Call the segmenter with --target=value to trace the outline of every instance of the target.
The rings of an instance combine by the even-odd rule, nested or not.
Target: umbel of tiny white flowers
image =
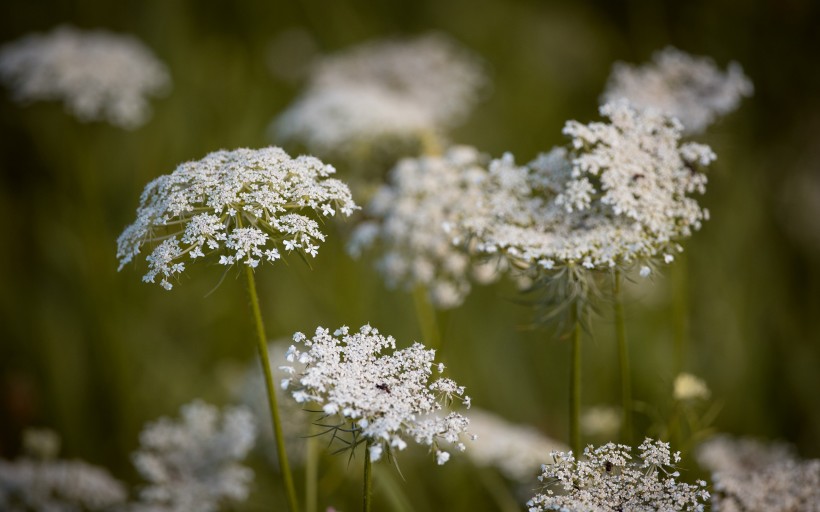
[[[288,389],[297,403],[318,404],[324,417],[321,425],[328,425],[332,418],[339,419],[339,424],[327,427],[337,438],[343,431],[351,434],[351,449],[361,442],[366,442],[371,460],[378,461],[385,452],[405,450],[408,439],[429,447],[435,453],[438,464],[443,464],[451,457],[441,444],[448,443],[460,451],[466,449],[460,438],[466,434],[469,420],[455,411],[443,416],[443,410],[456,400],[470,406],[470,398],[464,394],[465,389],[448,378],[432,379],[435,353],[417,342],[407,349],[397,350],[395,339],[381,334],[367,324],[352,334],[346,326],[332,332],[319,326],[311,339],[299,332],[294,335],[294,345],[288,350],[287,360],[299,365],[281,367],[290,375],[282,381],[282,389]],[[436,371],[442,373],[445,365],[437,364]]]
[[[791,446],[780,443],[764,443],[755,439],[737,438],[721,435],[709,440],[698,447],[697,456],[701,466],[712,472],[713,486],[712,503],[713,509],[725,512],[763,512],[820,511],[820,460],[802,460],[796,456]]]
[[[570,148],[558,148],[525,166],[516,166],[511,154],[492,164],[484,202],[464,214],[459,226],[464,232],[461,239],[475,239],[477,251],[493,254],[501,253],[517,268],[524,268],[536,273],[570,272],[582,278],[585,271],[625,268],[659,257],[669,264],[680,249],[678,241],[691,235],[709,215],[691,195],[704,193],[707,179],[701,170],[717,157],[707,145],[681,142],[681,125],[677,120],[654,111],[638,111],[625,102],[613,102],[601,107],[600,112],[609,122],[595,122],[585,125],[572,120],[567,123],[563,132],[572,138]]]
[[[441,34],[430,34],[411,39],[368,42],[317,60],[313,65],[305,93],[273,122],[272,128],[278,141],[303,143],[311,153],[322,156],[353,157],[364,148],[375,150],[421,142],[432,134],[438,135],[461,122],[479,99],[487,81],[482,65],[479,60],[448,37]]]
[[[24,431],[24,445],[27,455],[12,462],[0,459],[0,511],[67,511],[82,510],[95,511],[112,510],[125,504],[128,494],[125,486],[110,475],[108,471],[79,460],[63,460],[55,458],[59,449],[59,436],[51,430],[38,429]]]
[[[210,256],[218,256],[218,263],[228,267],[239,263],[254,268],[262,261],[273,262],[281,258],[280,249],[315,257],[325,236],[314,218],[331,217],[338,211],[348,216],[357,208],[346,185],[332,176],[336,170],[313,157],[303,156],[293,159],[279,148],[270,147],[256,150],[246,149],[213,152],[200,160],[181,164],[173,173],[159,177],[147,185],[142,195],[136,221],[124,230],[117,240],[120,269],[135,258],[145,246],[154,247],[147,257],[148,271],[143,277],[144,282],[154,282],[159,276],[161,286],[169,290],[173,287],[171,280],[186,269],[186,262]]]
[[[709,494],[705,488],[707,482],[699,481],[694,485],[676,481],[681,476],[675,465],[681,461],[679,452],[670,455],[669,444],[647,438],[639,447],[638,460],[633,459],[631,447],[612,443],[595,448],[589,445],[584,451],[583,458],[577,460],[572,453],[555,452],[551,454],[553,462],[542,466],[542,473],[539,479],[546,484],[543,492],[536,494],[527,504],[530,512],[537,512],[549,510],[591,512],[606,510],[618,510],[634,512],[663,512],[702,511]]]
[[[132,455],[136,469],[148,483],[139,493],[139,502],[132,507],[136,511],[195,511],[210,512],[217,511],[222,503],[245,501],[249,493],[249,485],[253,478],[253,471],[240,464],[254,444],[256,431],[252,413],[244,407],[227,408],[222,415],[216,407],[200,401],[195,401],[181,408],[181,422],[165,417],[147,425],[140,435],[140,449]]]
[[[652,62],[638,67],[619,62],[614,65],[602,98],[603,103],[626,98],[634,107],[642,109],[654,109],[677,118],[682,124],[687,133],[701,133],[719,117],[736,109],[741,99],[752,95],[754,87],[737,62],[731,62],[725,73],[718,69],[713,60],[707,57],[696,57],[672,47],[653,53]]]
[[[487,175],[487,158],[474,148],[466,146],[450,147],[442,156],[429,155],[401,160],[390,172],[389,181],[379,189],[366,209],[368,220],[360,224],[352,234],[348,246],[349,253],[357,258],[363,249],[373,247],[380,252],[376,266],[390,287],[401,286],[409,291],[421,286],[427,293],[431,304],[441,309],[452,308],[461,305],[471,289],[471,279],[485,284],[499,277],[497,265],[492,262],[473,262],[468,251],[452,243],[450,228],[461,211],[468,210],[481,201],[482,187]]]
[[[141,125],[148,119],[151,110],[146,97],[159,94],[170,89],[170,79],[166,68],[142,42],[130,36],[114,34],[103,30],[84,31],[68,26],[60,26],[46,34],[31,34],[0,48],[0,79],[10,87],[16,100],[22,103],[47,100],[63,100],[66,109],[81,121],[104,121],[123,128],[132,129]]]

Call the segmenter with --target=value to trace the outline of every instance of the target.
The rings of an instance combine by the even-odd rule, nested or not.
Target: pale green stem
[[[631,377],[630,370],[628,349],[626,335],[624,310],[621,290],[622,278],[621,271],[616,269],[613,278],[613,292],[615,323],[616,334],[618,349],[620,372],[621,388],[622,410],[623,415],[622,422],[622,442],[630,446],[633,432],[632,421]]]
[[[478,474],[484,486],[489,492],[496,504],[500,512],[518,512],[520,509],[517,499],[512,494],[505,481],[492,469],[482,467],[477,469]]]
[[[417,286],[413,291],[413,301],[416,314],[422,334],[424,344],[429,348],[438,350],[441,349],[441,338],[439,329],[437,324],[436,313],[427,296],[426,289],[422,286]]]
[[[312,435],[307,438],[306,443],[305,479],[306,483],[305,488],[305,512],[316,512],[318,500],[318,457],[319,453],[317,436]]]
[[[265,331],[260,309],[254,274],[252,268],[246,265],[245,267],[248,285],[248,289],[257,332],[257,349],[264,373],[270,411],[274,429],[279,464],[285,487],[289,509],[293,512],[298,512],[298,504],[293,479],[287,457],[279,412],[268,353]]]
[[[674,354],[675,374],[680,373],[684,368],[687,351],[689,323],[688,316],[688,276],[687,259],[685,254],[679,254],[677,260],[671,270],[673,292],[674,344]]]
[[[393,512],[413,512],[414,509],[412,504],[402,489],[402,486],[398,483],[390,476],[389,469],[381,469],[377,467],[373,472],[373,476],[380,490],[390,504]]]
[[[428,131],[424,131],[419,135],[422,154],[428,156],[438,156],[442,154],[443,150],[440,139],[435,133]]]
[[[572,304],[572,319],[573,326],[572,337],[570,377],[569,424],[569,431],[570,447],[575,455],[579,456],[581,452],[580,421],[581,385],[581,330],[580,305]]]
[[[363,492],[363,512],[371,512],[372,485],[372,471],[370,453],[370,448],[371,444],[369,440],[365,447],[364,475]]]

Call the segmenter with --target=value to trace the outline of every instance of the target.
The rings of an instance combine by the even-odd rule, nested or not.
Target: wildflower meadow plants
[[[0,214],[10,239],[0,277],[27,282],[14,297],[4,297],[0,336],[31,331],[44,340],[0,347],[0,371],[44,352],[45,393],[18,374],[0,374],[0,510],[153,511],[286,509],[296,512],[344,510],[663,511],[814,510],[820,473],[812,453],[812,385],[812,345],[792,351],[805,326],[783,315],[815,310],[816,298],[805,293],[800,309],[776,291],[765,305],[755,295],[789,266],[810,267],[758,232],[768,204],[754,187],[776,187],[755,174],[764,140],[740,106],[755,93],[765,100],[778,97],[749,51],[698,44],[676,33],[680,47],[708,48],[715,60],[666,46],[640,65],[622,64],[652,50],[602,31],[584,35],[546,4],[525,11],[517,1],[494,11],[492,0],[469,12],[457,4],[404,7],[400,25],[375,23],[393,6],[358,14],[362,2],[276,8],[276,21],[241,6],[215,20],[205,9],[188,19],[189,6],[166,6],[162,32],[144,15],[110,25],[135,36],[66,26],[0,41],[0,81],[7,90],[3,123],[19,122],[26,138],[10,138],[13,176],[0,181],[0,211],[30,213],[34,229]],[[787,435],[792,445],[720,434]],[[265,52],[278,68],[274,77],[265,75]],[[19,105],[47,101],[60,104],[71,117],[50,106]],[[14,323],[18,312],[33,322],[30,330]],[[735,271],[753,267],[754,286]],[[18,194],[5,186],[19,182],[31,188]],[[790,290],[794,279],[779,281],[776,290]],[[573,45],[554,44],[570,30]],[[150,3],[133,11],[159,13]],[[561,23],[545,25],[547,11]]]
[[[273,263],[281,258],[280,250],[299,253],[303,258],[316,256],[320,243],[326,239],[314,217],[333,217],[337,211],[349,216],[356,208],[346,184],[329,176],[336,172],[333,168],[312,157],[290,158],[282,149],[271,147],[258,150],[242,149],[211,153],[201,160],[183,164],[172,173],[156,179],[148,185],[142,195],[136,221],[126,229],[118,239],[118,256],[121,269],[140,253],[144,245],[154,248],[146,258],[148,269],[142,280],[151,283],[160,275],[160,285],[169,291],[173,286],[170,280],[185,270],[186,262],[209,256],[218,257],[218,264],[228,267],[241,264],[244,268],[257,334],[257,346],[260,362],[263,367],[281,469],[291,510],[298,510],[296,494],[287,458],[272,373],[267,350],[267,340],[256,288],[254,269],[263,261]]]
[[[416,342],[408,349],[396,350],[395,338],[383,335],[375,328],[365,325],[352,335],[348,327],[342,327],[332,332],[319,326],[311,339],[299,332],[294,335],[294,343],[287,352],[287,360],[299,366],[283,366],[289,376],[280,383],[298,403],[318,405],[323,418],[317,424],[345,444],[343,450],[354,450],[361,443],[365,444],[363,511],[371,510],[371,463],[406,449],[410,440],[430,448],[435,454],[437,464],[444,465],[451,457],[445,446],[453,446],[458,452],[467,449],[461,438],[467,437],[468,419],[458,412],[443,413],[453,402],[462,402],[468,409],[471,401],[464,388],[451,379],[442,377],[433,380],[435,352]],[[441,362],[435,366],[435,373],[443,374],[445,367]]]

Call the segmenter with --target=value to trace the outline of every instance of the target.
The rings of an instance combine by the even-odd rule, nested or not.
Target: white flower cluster
[[[691,195],[704,192],[707,179],[700,169],[717,158],[708,146],[692,143],[681,143],[681,126],[677,121],[654,111],[637,111],[624,102],[613,102],[600,107],[601,114],[609,119],[608,123],[595,122],[585,125],[570,120],[563,130],[572,140],[570,149],[557,148],[522,167],[516,166],[510,154],[492,163],[484,202],[465,212],[459,226],[465,230],[464,239],[474,238],[479,251],[491,254],[504,253],[516,267],[547,270],[569,268],[573,271],[625,267],[660,256],[667,264],[674,259],[674,253],[683,249],[675,242],[698,229],[709,214]]]
[[[564,444],[547,437],[531,426],[513,424],[492,413],[473,408],[470,412],[470,431],[477,438],[466,453],[473,462],[480,466],[495,466],[509,479],[525,484],[531,484],[538,473],[545,455],[555,451],[563,451],[568,449]]]
[[[302,142],[312,153],[323,155],[345,153],[373,143],[420,139],[427,134],[440,132],[461,122],[479,99],[479,94],[486,84],[485,72],[476,58],[447,37],[436,33],[408,40],[382,41],[366,43],[341,53],[321,59],[314,65],[306,92],[288,109],[274,121],[273,128],[278,140]]]
[[[722,512],[777,512],[798,511],[815,512],[820,511],[820,460],[800,460],[787,445],[776,443],[768,445],[752,439],[736,439],[726,436],[718,436],[700,445],[697,453],[699,464],[712,472],[714,492],[712,501],[713,509]]]
[[[140,503],[133,506],[136,511],[179,512],[196,510],[205,512],[216,511],[223,501],[241,501],[247,498],[253,471],[239,464],[254,444],[256,431],[251,412],[239,407],[227,409],[221,419],[218,408],[198,401],[182,406],[180,423],[164,417],[148,425],[140,435],[140,448],[134,455],[134,464],[138,471],[149,484],[140,491]]]
[[[299,332],[294,335],[294,342],[305,346],[304,352],[294,345],[288,350],[287,360],[302,365],[299,370],[292,366],[281,367],[291,375],[282,381],[282,389],[290,389],[293,397],[299,403],[318,403],[325,415],[339,417],[344,425],[350,424],[356,441],[364,437],[369,447],[371,460],[379,460],[384,452],[401,451],[407,447],[406,437],[435,451],[438,464],[444,464],[451,455],[439,446],[443,441],[453,445],[461,452],[466,448],[460,439],[465,433],[470,420],[455,411],[443,416],[438,413],[457,399],[470,408],[470,398],[464,395],[464,388],[446,377],[431,381],[435,351],[416,343],[406,349],[396,351],[395,338],[382,336],[378,330],[367,325],[351,335],[347,327],[338,328],[332,335],[329,330],[319,327],[312,339]],[[437,372],[442,373],[445,365],[437,364]],[[387,350],[395,351],[389,354],[381,354]]]
[[[675,117],[681,122],[688,133],[700,133],[718,117],[736,109],[742,97],[752,96],[753,86],[738,63],[731,61],[726,72],[721,72],[710,58],[692,56],[671,46],[653,55],[652,62],[641,67],[635,67],[622,63],[615,63],[602,98],[604,102],[625,98],[635,107],[641,109],[653,109]]]
[[[0,510],[11,512],[23,512],[31,510],[57,512],[70,512],[107,510],[124,504],[127,498],[127,492],[125,486],[114,478],[105,470],[78,460],[73,461],[61,460],[36,460],[28,458],[22,458],[14,462],[0,461]]]
[[[673,386],[673,395],[675,399],[679,401],[702,400],[708,400],[711,394],[710,390],[704,381],[696,376],[688,373],[680,373],[675,378]]]
[[[375,244],[382,251],[376,265],[390,287],[401,286],[409,290],[421,285],[427,292],[432,304],[440,308],[451,308],[462,304],[471,289],[470,277],[482,283],[490,282],[498,276],[497,265],[492,262],[472,263],[469,253],[451,243],[453,236],[450,231],[458,212],[468,210],[481,201],[483,183],[487,176],[485,158],[474,148],[463,146],[451,147],[443,156],[425,156],[401,160],[391,172],[388,183],[380,188],[368,206],[367,213],[371,219],[359,225],[352,235],[348,248],[352,256],[358,257],[363,249]]]
[[[319,230],[319,223],[304,213],[322,217],[333,217],[337,211],[349,216],[357,207],[346,184],[330,177],[336,170],[313,157],[301,156],[292,160],[281,148],[269,147],[257,150],[245,149],[212,152],[200,160],[181,164],[173,173],[159,177],[147,185],[142,195],[136,221],[124,230],[118,239],[118,257],[121,269],[139,253],[143,245],[157,245],[147,257],[148,271],[142,281],[153,282],[160,275],[162,287],[171,290],[170,279],[185,270],[185,259],[194,260],[210,254],[218,254],[220,265],[231,266],[238,262],[255,268],[262,260],[273,262],[280,258],[279,247],[314,257],[326,236]]]
[[[146,96],[162,93],[170,87],[170,79],[165,67],[144,44],[131,36],[119,35],[102,30],[84,31],[68,26],[61,26],[46,34],[32,34],[0,48],[0,79],[12,89],[16,99],[21,102],[44,100],[62,100],[67,110],[82,121],[103,120],[120,127],[132,129],[141,125],[149,118],[150,108]]]
[[[702,511],[709,494],[705,489],[706,482],[698,481],[696,485],[681,483],[676,480],[680,475],[675,466],[680,460],[680,453],[670,454],[669,444],[647,438],[639,447],[639,460],[633,460],[631,447],[609,443],[598,448],[586,447],[583,460],[577,460],[572,453],[553,452],[554,463],[543,465],[540,480],[548,485],[543,493],[539,493],[528,502],[529,512],[552,510],[580,512],[619,511],[642,512],[661,512]],[[559,487],[558,494],[548,487]]]

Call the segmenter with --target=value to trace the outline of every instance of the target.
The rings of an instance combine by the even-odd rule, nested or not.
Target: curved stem
[[[298,504],[293,479],[287,457],[273,379],[267,347],[267,339],[262,319],[253,271],[250,266],[245,265],[249,294],[257,332],[257,347],[261,365],[264,373],[270,411],[274,429],[279,464],[285,487],[289,509],[293,512],[298,512]]]
[[[621,292],[622,276],[620,270],[615,269],[613,279],[613,292],[616,338],[618,347],[619,365],[621,385],[622,412],[623,416],[622,421],[622,442],[631,446],[632,431],[633,433],[632,419],[631,376],[630,371],[628,350],[625,326],[625,317],[622,297]]]
[[[570,373],[569,428],[570,447],[575,455],[579,456],[581,452],[580,423],[581,379],[581,331],[580,304],[572,304],[572,322],[573,324]]]
[[[363,492],[363,512],[370,512],[371,508],[372,488],[372,471],[370,453],[370,448],[371,444],[368,440],[365,447],[364,475]]]

